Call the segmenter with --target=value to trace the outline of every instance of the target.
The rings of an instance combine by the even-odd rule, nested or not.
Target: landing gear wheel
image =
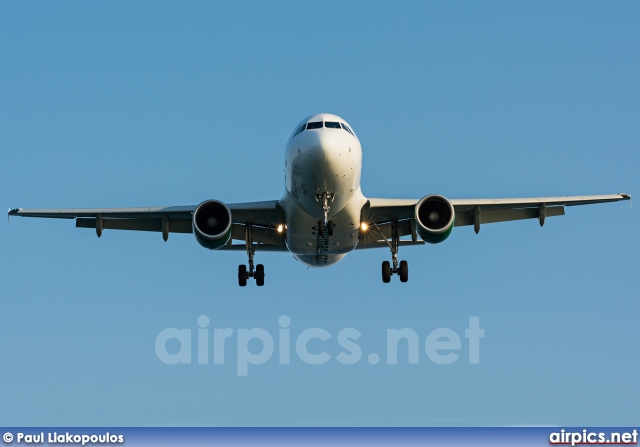
[[[318,221],[317,228],[318,226],[318,235],[321,237],[325,236],[324,235],[324,225],[322,221]]]
[[[329,221],[328,224],[328,232],[329,236],[333,236],[334,232],[334,225],[332,221]]]
[[[406,261],[401,261],[399,270],[400,280],[402,282],[407,282],[408,280],[408,262]]]
[[[259,264],[257,265],[256,266],[255,275],[256,285],[259,286],[263,286],[264,284],[265,273],[264,272],[264,265],[260,264]]]
[[[246,265],[239,265],[238,270],[238,280],[239,286],[244,287],[246,286],[247,282],[248,275],[247,274],[247,269]]]
[[[389,283],[391,279],[391,273],[390,262],[388,261],[383,261],[382,264],[382,279],[384,283]]]

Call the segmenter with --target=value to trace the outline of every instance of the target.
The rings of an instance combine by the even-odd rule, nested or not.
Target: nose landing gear
[[[320,237],[323,237],[326,232],[329,236],[333,236],[334,232],[334,225],[332,221],[328,220],[328,214],[330,210],[330,204],[335,198],[334,194],[326,192],[316,195],[316,201],[321,202],[322,204],[323,220],[318,221],[318,233]]]

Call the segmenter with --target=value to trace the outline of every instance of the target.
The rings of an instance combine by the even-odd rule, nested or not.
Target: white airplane
[[[249,265],[240,265],[238,269],[239,286],[246,286],[248,278],[254,278],[258,286],[264,285],[264,265],[253,265],[256,251],[289,251],[298,260],[311,267],[322,267],[336,263],[354,249],[389,247],[392,260],[382,262],[382,281],[388,283],[393,275],[399,275],[401,283],[408,281],[408,265],[406,261],[398,261],[399,246],[441,243],[449,236],[454,226],[472,225],[477,234],[482,224],[536,218],[543,226],[547,217],[564,215],[564,206],[631,200],[629,194],[501,199],[449,199],[433,193],[420,199],[392,199],[366,198],[361,190],[362,149],[356,134],[344,119],[332,114],[322,113],[308,117],[298,124],[288,141],[285,154],[285,191],[281,200],[227,204],[217,200],[207,200],[196,206],[179,206],[142,208],[9,210],[9,215],[36,217],[76,219],[76,227],[94,228],[99,238],[105,229],[161,232],[165,242],[170,233],[193,233],[200,244],[208,249],[233,250],[246,250]],[[244,241],[234,245],[234,240]]]

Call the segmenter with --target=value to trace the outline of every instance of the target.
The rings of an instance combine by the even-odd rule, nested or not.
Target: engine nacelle
[[[439,243],[445,240],[450,234],[454,225],[455,217],[455,213],[453,205],[444,197],[439,195],[428,195],[420,200],[416,205],[415,212],[415,221],[416,231],[424,241],[432,244]]]
[[[216,200],[208,200],[201,203],[196,209],[193,214],[192,226],[194,234],[197,240],[203,247],[211,249],[219,249],[229,242],[231,237],[232,225],[232,217],[231,212],[225,204]]]

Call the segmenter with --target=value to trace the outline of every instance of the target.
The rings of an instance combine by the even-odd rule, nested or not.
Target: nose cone
[[[350,141],[341,134],[345,131],[338,129],[321,129],[310,134],[303,151],[294,166],[294,170],[303,171],[312,178],[315,194],[326,192],[330,193],[337,192],[337,182],[341,184],[344,179],[354,178],[354,167],[359,160],[355,160],[355,155],[350,146]]]
[[[333,170],[336,163],[339,163],[341,158],[349,149],[344,140],[339,133],[331,129],[324,129],[313,133],[308,142],[307,151],[316,164],[321,171]]]
[[[333,215],[343,209],[348,201],[359,188],[359,177],[361,161],[361,152],[356,140],[346,131],[342,129],[323,128],[305,131],[304,140],[300,142],[291,166],[291,194],[309,214],[319,219],[323,216],[318,197],[325,193],[332,195],[329,216]]]

